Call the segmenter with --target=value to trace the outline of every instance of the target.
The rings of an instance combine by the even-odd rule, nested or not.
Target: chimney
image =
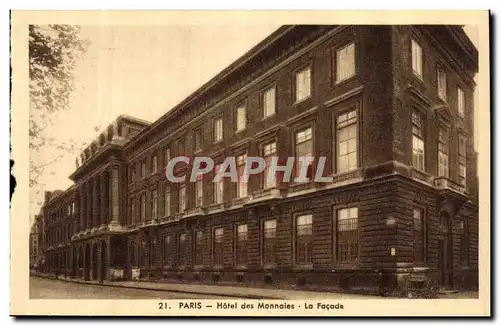
[[[50,191],[45,191],[44,196],[44,200],[46,204],[50,199],[51,193]]]

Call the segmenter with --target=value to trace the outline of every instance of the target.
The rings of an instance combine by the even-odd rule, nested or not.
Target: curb
[[[46,275],[36,275],[30,274],[31,277],[35,277],[71,283],[90,285],[111,287],[118,288],[122,288],[142,290],[162,292],[183,293],[188,294],[209,295],[223,297],[233,298],[254,299],[270,299],[274,300],[283,298],[269,296],[249,295],[225,294],[195,291],[176,290],[145,287],[133,286],[128,286],[116,284],[108,283],[92,283],[83,281],[63,279],[56,279],[55,277]]]

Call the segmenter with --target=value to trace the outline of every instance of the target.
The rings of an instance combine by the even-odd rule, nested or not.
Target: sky
[[[89,142],[95,139],[100,131],[121,114],[125,114],[153,122],[211,78],[279,27],[278,25],[254,25],[244,23],[240,25],[140,26],[82,26],[81,37],[89,41],[88,49],[75,68],[75,89],[71,103],[71,110],[59,113],[54,118],[55,122],[51,127],[51,136],[58,140],[72,139],[78,142]],[[75,169],[75,157],[80,154],[69,153],[57,162],[49,166],[39,180],[39,186],[31,190],[30,219],[39,212],[44,190],[67,189],[73,183],[68,177]],[[37,159],[41,165],[61,153],[46,149]],[[477,47],[477,27],[468,25],[464,29]]]

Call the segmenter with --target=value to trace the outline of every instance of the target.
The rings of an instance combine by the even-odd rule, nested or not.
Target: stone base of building
[[[390,270],[347,270],[325,271],[304,271],[284,270],[280,271],[250,270],[243,271],[239,270],[230,270],[188,269],[184,270],[166,269],[153,269],[143,268],[139,270],[134,268],[132,275],[139,275],[132,278],[155,281],[190,282],[196,283],[221,284],[274,286],[288,288],[311,290],[323,289],[327,291],[347,293],[397,297],[432,298],[436,296],[442,288],[439,284],[439,279],[436,271],[426,271],[422,272]],[[457,273],[456,281],[452,284],[454,290],[477,290],[477,270]]]

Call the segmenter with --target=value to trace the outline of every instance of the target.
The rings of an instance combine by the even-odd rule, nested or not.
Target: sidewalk
[[[107,281],[100,283],[96,281],[86,281],[60,276],[57,280],[85,284],[91,284],[103,286],[119,287],[148,290],[173,292],[212,295],[235,298],[258,299],[283,299],[287,300],[308,299],[316,300],[325,299],[382,299],[383,297],[355,294],[328,292],[307,291],[299,290],[271,289],[239,286],[228,286],[197,284],[189,284],[169,283],[157,281],[115,281],[111,282]],[[55,279],[54,275],[38,273],[31,273],[31,276],[41,277]]]

